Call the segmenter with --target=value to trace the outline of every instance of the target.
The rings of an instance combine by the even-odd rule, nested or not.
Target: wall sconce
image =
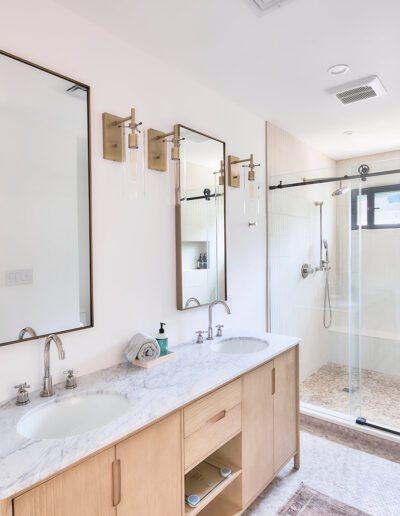
[[[130,116],[124,118],[113,115],[109,113],[103,113],[102,117],[103,123],[103,158],[115,161],[121,162],[125,161],[124,129],[129,127],[130,131],[128,137],[128,149],[138,149],[138,133],[141,132],[137,129],[143,122],[136,123],[135,116],[135,109],[132,107]],[[126,121],[130,123],[128,125],[124,125]]]
[[[179,126],[175,124],[173,132],[166,133],[153,129],[148,129],[147,133],[148,147],[148,168],[156,171],[165,172],[167,169],[167,143],[173,143],[171,150],[171,160],[180,160],[180,142],[186,138],[179,138]],[[166,139],[172,135],[172,139],[168,140],[168,139]]]
[[[255,164],[253,154],[250,154],[250,158],[240,159],[234,156],[228,155],[228,183],[230,187],[240,188],[240,171],[239,164],[249,162],[249,164],[243,164],[242,167],[249,168],[248,175],[248,181],[255,181],[255,172],[254,168],[260,166],[260,164]]]

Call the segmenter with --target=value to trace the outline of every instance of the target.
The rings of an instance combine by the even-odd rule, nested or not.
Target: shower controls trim
[[[304,279],[308,277],[309,275],[314,273],[315,271],[315,269],[309,264],[306,263],[302,265],[301,270],[301,274]]]

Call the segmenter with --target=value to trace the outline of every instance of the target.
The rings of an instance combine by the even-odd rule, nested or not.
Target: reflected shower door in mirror
[[[216,300],[226,300],[226,257],[225,234],[225,176],[224,172],[225,156],[225,143],[221,141],[180,125],[179,129],[180,147],[180,158],[177,162],[178,172],[177,205],[177,302],[179,310],[208,304]]]
[[[1,114],[0,163],[0,344],[93,326],[91,282],[89,117],[89,87],[83,85],[0,51],[0,108]]]

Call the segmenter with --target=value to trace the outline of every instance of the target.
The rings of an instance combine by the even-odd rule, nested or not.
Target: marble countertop
[[[125,395],[129,402],[129,408],[124,414],[105,425],[85,433],[61,439],[32,440],[21,436],[15,431],[19,419],[32,409],[49,401],[39,397],[39,391],[31,393],[31,404],[17,407],[14,399],[0,406],[0,500],[6,499],[101,449],[106,447],[227,382],[269,360],[299,343],[299,338],[271,334],[235,331],[226,333],[223,338],[244,335],[267,339],[270,345],[261,352],[237,355],[218,353],[211,350],[207,341],[203,344],[187,343],[171,349],[176,352],[176,359],[150,369],[142,369],[128,363],[124,363],[83,376],[78,377],[78,387],[72,392],[64,389],[63,384],[55,385],[56,395],[52,400],[87,392],[115,392]]]

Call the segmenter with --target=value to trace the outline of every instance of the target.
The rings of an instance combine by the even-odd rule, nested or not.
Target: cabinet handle
[[[207,423],[215,423],[222,419],[226,416],[226,410],[224,409],[219,413],[208,420]]]
[[[121,463],[120,459],[116,459],[112,464],[112,472],[113,494],[113,505],[114,507],[118,505],[120,503],[121,499]]]
[[[276,383],[275,366],[272,370],[272,395],[274,395],[276,391]]]

